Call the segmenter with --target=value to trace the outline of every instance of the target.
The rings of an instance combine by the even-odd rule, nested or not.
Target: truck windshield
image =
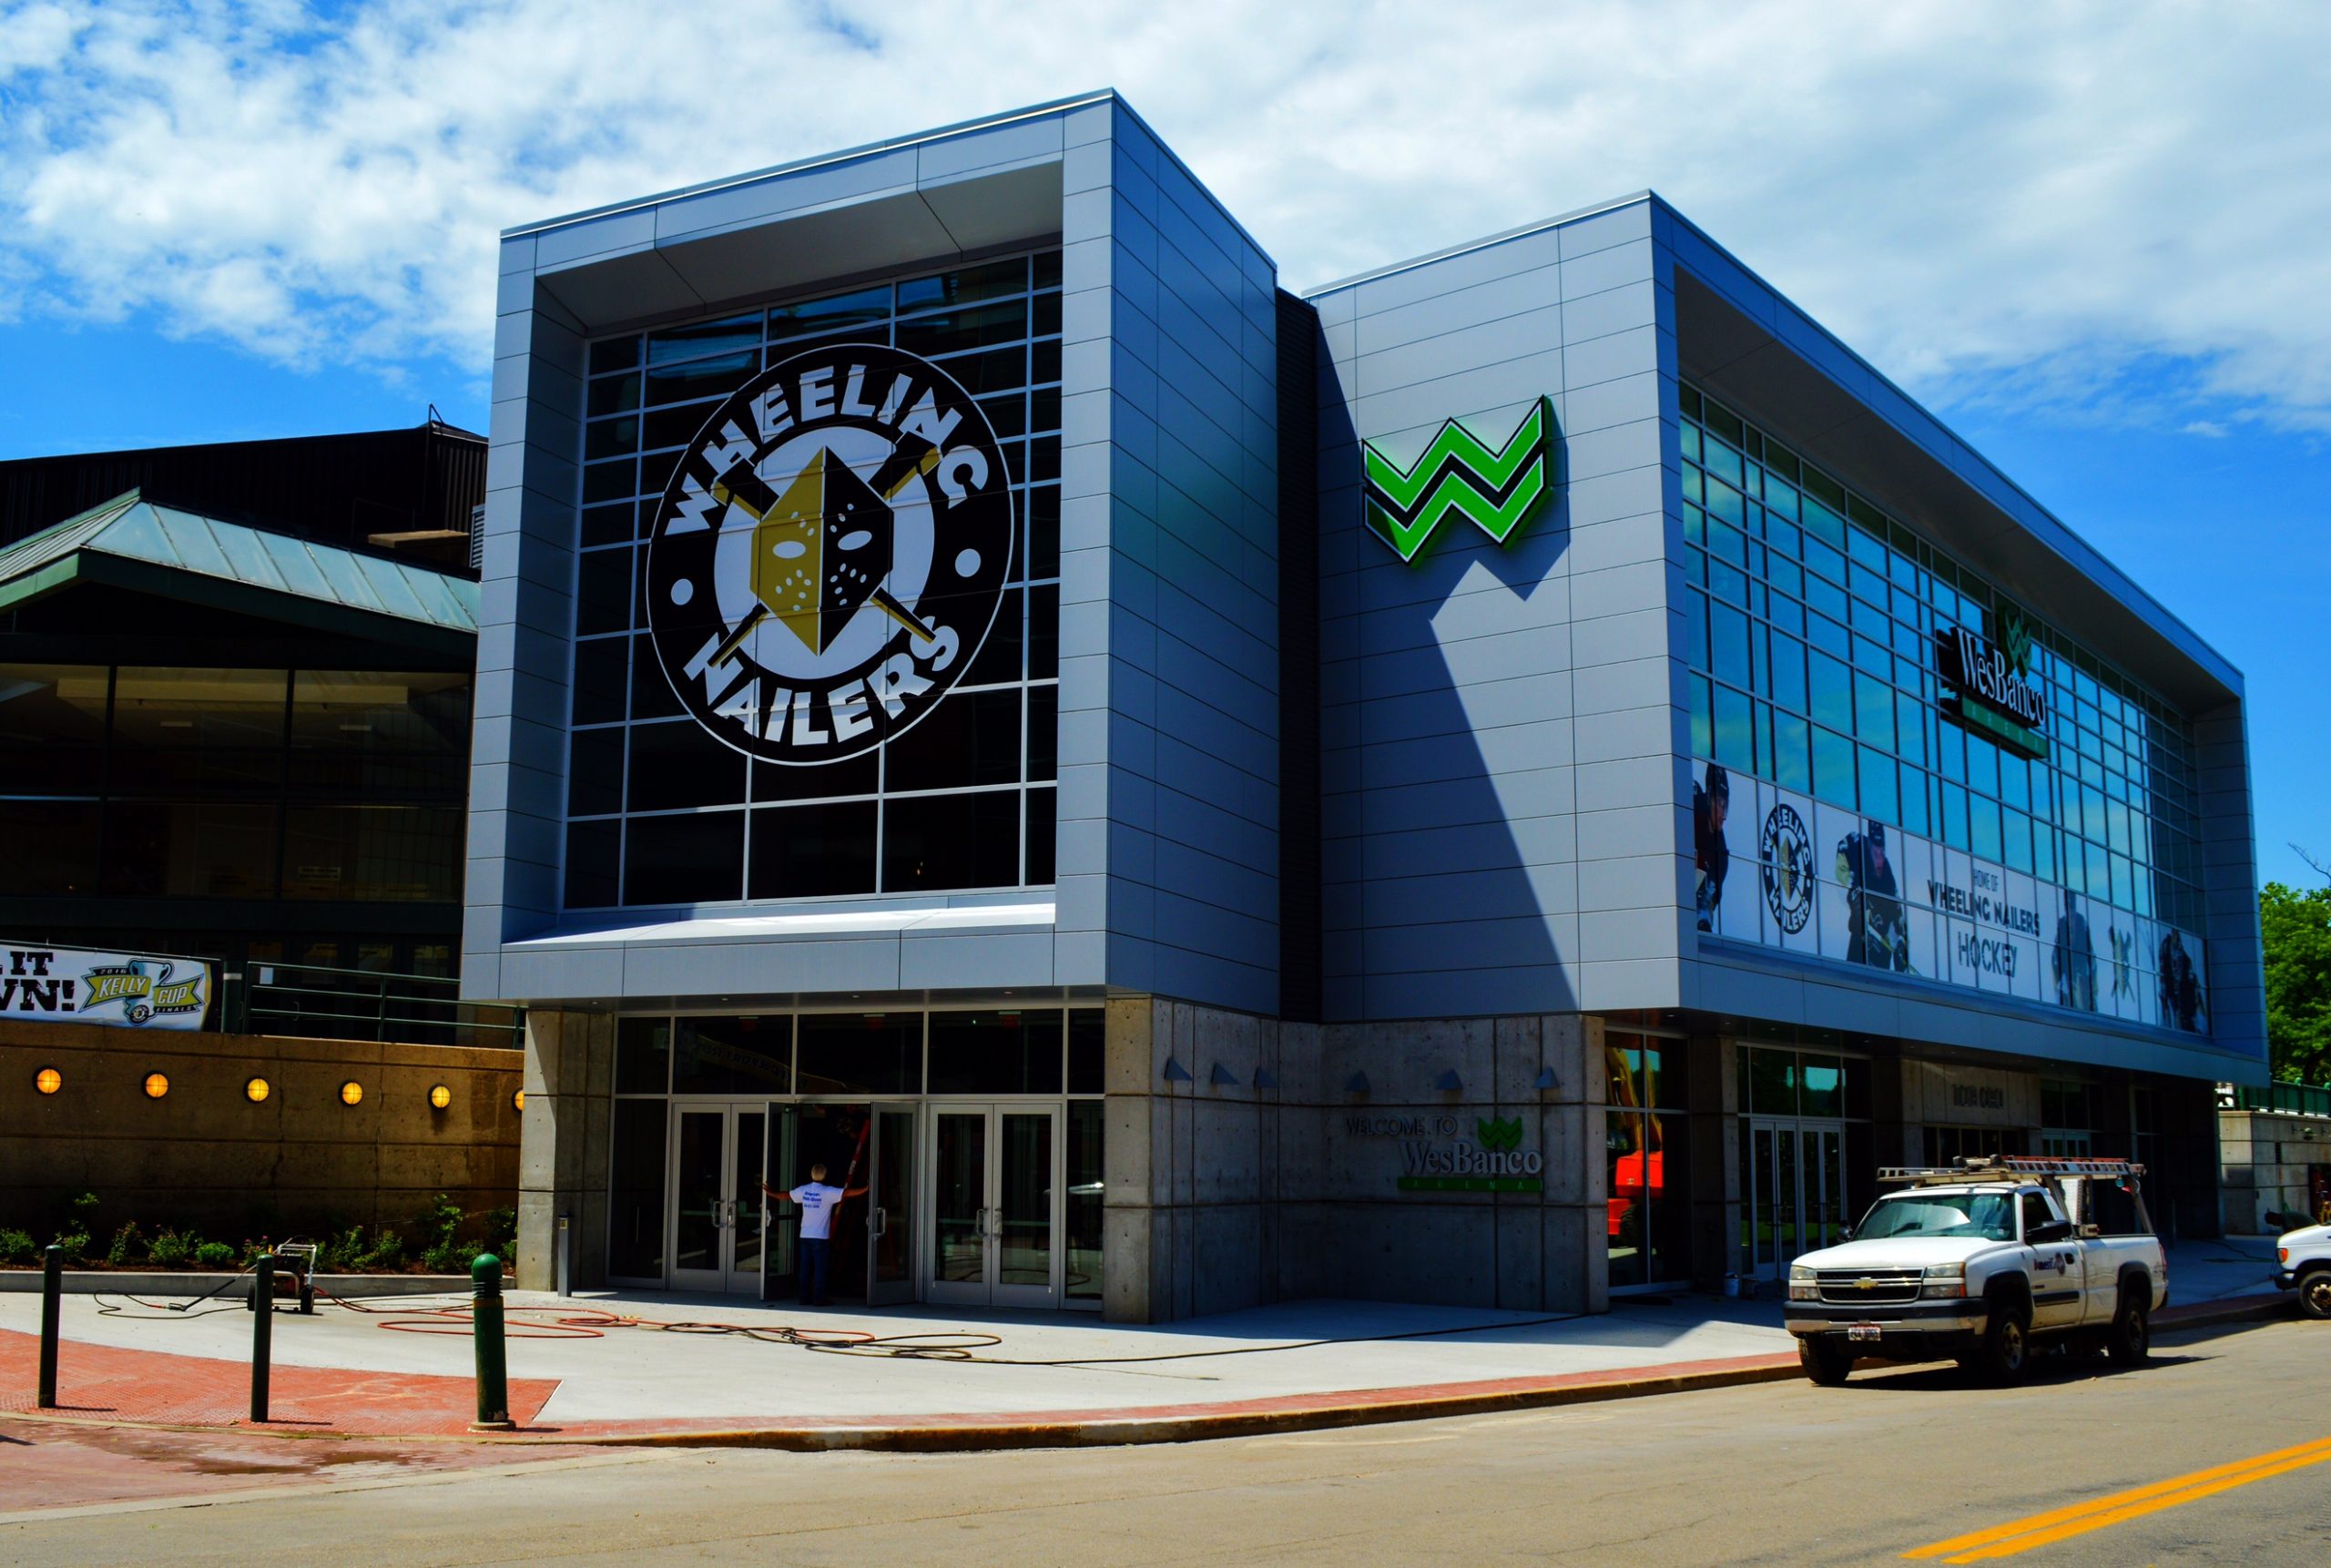
[[[1918,1193],[1889,1196],[1876,1203],[1854,1235],[1857,1241],[1909,1235],[1931,1235],[1994,1240],[2011,1240],[2015,1236],[2013,1202],[2010,1195],[1989,1193]]]

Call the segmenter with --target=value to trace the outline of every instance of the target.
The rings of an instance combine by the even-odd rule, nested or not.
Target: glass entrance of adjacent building
[[[668,1231],[673,1239],[671,1283],[677,1288],[713,1292],[759,1293],[763,1266],[764,1209],[759,1186],[767,1163],[767,1105],[674,1102],[671,1114]]]
[[[1049,1307],[1060,1304],[1060,1112],[1057,1106],[938,1105],[930,1109],[933,1179],[930,1300],[978,1305]]]

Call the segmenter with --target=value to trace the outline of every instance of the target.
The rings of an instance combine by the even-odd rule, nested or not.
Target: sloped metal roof
[[[415,631],[475,636],[480,594],[478,584],[420,565],[375,556],[157,504],[133,491],[0,551],[0,610],[44,596],[78,581],[96,579],[309,625],[350,612],[406,623]]]

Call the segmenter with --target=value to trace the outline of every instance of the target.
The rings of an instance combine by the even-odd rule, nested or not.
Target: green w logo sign
[[[1523,1133],[1523,1123],[1518,1117],[1510,1119],[1477,1118],[1476,1132],[1480,1146],[1486,1151],[1494,1152],[1509,1151],[1518,1148]]]
[[[1367,524],[1405,561],[1412,561],[1445,519],[1452,514],[1471,522],[1502,545],[1531,515],[1552,487],[1552,417],[1549,400],[1538,399],[1501,448],[1491,449],[1453,419],[1444,423],[1415,463],[1404,470],[1369,443],[1363,443],[1363,511]]]

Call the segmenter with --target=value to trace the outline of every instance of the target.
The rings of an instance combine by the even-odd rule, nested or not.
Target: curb
[[[2289,1293],[2278,1290],[2270,1295],[2253,1294],[2222,1300],[2168,1307],[2153,1316],[2153,1324],[2157,1331],[2171,1331],[2236,1322],[2268,1319],[2295,1313],[2295,1302]]]
[[[1803,1374],[1795,1353],[1702,1370],[1640,1376],[1634,1368],[1542,1381],[1454,1385],[1450,1392],[1373,1400],[1348,1392],[1284,1398],[1148,1416],[1094,1412],[1084,1420],[1070,1414],[1023,1421],[927,1420],[887,1425],[803,1425],[641,1431],[526,1430],[509,1435],[397,1434],[375,1432],[276,1431],[239,1422],[224,1426],[94,1420],[44,1411],[8,1411],[0,1418],[62,1426],[219,1434],[239,1433],[291,1441],[475,1445],[514,1448],[753,1448],[800,1452],[850,1451],[937,1453],[1049,1448],[1133,1446],[1288,1433],[1601,1402],[1798,1379]]]
[[[1043,1448],[1133,1446],[1289,1433],[1610,1401],[1799,1379],[1803,1372],[1794,1353],[1762,1364],[1712,1371],[1556,1384],[1479,1393],[1379,1401],[1355,1401],[1348,1395],[1318,1396],[1322,1403],[1288,1409],[1227,1410],[1213,1413],[969,1425],[758,1428],[718,1431],[584,1434],[518,1440],[549,1445],[607,1447],[759,1448],[805,1452],[848,1451],[931,1453]]]
[[[61,1292],[66,1295],[100,1295],[145,1296],[178,1299],[227,1290],[248,1278],[248,1272],[140,1272],[66,1269],[62,1273]],[[402,1275],[349,1275],[321,1273],[313,1277],[319,1291],[346,1298],[469,1295],[474,1288],[470,1276]],[[39,1269],[0,1268],[0,1294],[39,1294],[43,1286]]]

